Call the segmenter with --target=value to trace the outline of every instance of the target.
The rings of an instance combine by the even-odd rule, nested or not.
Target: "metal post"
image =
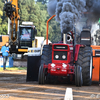
[[[67,34],[64,34],[63,32],[63,43],[66,44],[67,44]]]
[[[17,34],[17,41],[19,37],[19,20],[18,20],[17,31],[18,29]]]
[[[57,15],[54,15],[50,18],[49,19],[47,22],[47,28],[46,32],[47,30],[46,35],[46,45],[48,45],[48,33],[49,25],[49,21]]]
[[[8,17],[8,34],[10,34],[10,19]]]
[[[99,30],[100,28],[100,23],[98,24],[99,26]]]
[[[13,29],[13,40],[12,38],[13,42],[16,36],[16,29],[15,18],[15,11],[14,14],[14,18]]]

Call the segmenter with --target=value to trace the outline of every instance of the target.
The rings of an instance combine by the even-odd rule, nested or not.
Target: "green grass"
[[[10,68],[5,68],[8,70],[27,70],[27,67],[12,67]],[[4,70],[2,69],[4,68],[0,68],[0,71]]]

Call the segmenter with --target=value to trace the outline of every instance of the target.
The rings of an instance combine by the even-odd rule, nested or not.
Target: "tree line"
[[[48,15],[47,8],[47,1],[49,0],[18,0],[18,5],[20,9],[19,8],[20,22],[21,25],[22,21],[29,21],[33,22],[36,27],[37,31],[37,36],[41,36],[46,37],[46,24],[47,20],[51,17]],[[56,42],[60,41],[61,33],[59,22],[58,24],[55,20],[55,17],[54,19],[50,21],[49,26],[49,38],[52,42]],[[0,35],[5,35],[7,34],[8,26],[7,21],[8,23],[8,19],[5,15],[5,12],[3,10],[4,4],[4,0],[0,0]]]

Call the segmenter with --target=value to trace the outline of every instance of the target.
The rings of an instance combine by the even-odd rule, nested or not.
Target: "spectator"
[[[6,64],[8,57],[9,53],[9,49],[8,45],[9,47],[9,42],[5,42],[7,43],[3,46],[2,46],[1,50],[3,58],[3,70],[7,69],[6,68]]]

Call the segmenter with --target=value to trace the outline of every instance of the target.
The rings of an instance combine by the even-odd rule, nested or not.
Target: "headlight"
[[[67,51],[54,51],[54,60],[67,60]]]
[[[55,55],[55,58],[58,59],[59,57],[59,55]]]
[[[64,55],[63,54],[62,59],[66,59],[66,56]]]

